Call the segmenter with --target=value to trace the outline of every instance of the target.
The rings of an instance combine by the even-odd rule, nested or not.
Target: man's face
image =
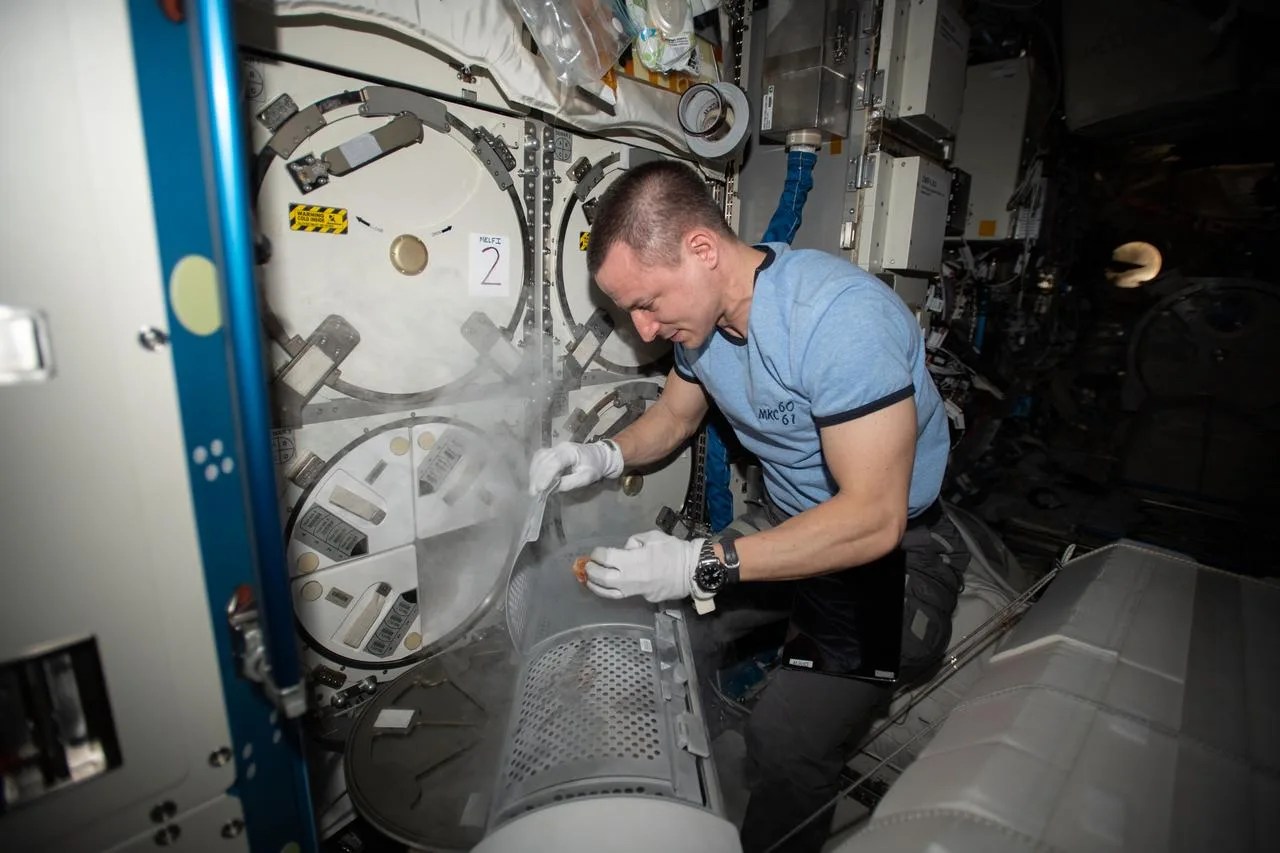
[[[596,276],[596,283],[617,305],[628,313],[640,337],[647,343],[659,338],[679,343],[691,349],[700,346],[714,330],[721,313],[716,288],[705,264],[690,252],[682,252],[680,263],[674,266],[646,265],[631,247],[619,241],[609,251]]]

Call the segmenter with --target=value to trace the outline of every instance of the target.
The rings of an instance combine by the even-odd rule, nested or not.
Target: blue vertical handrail
[[[226,0],[202,0],[192,4],[194,49],[202,79],[196,82],[205,98],[202,120],[208,123],[202,135],[209,149],[206,153],[215,204],[213,215],[220,255],[229,345],[230,370],[240,430],[241,455],[248,494],[259,589],[258,606],[275,686],[283,690],[300,683],[300,667],[293,626],[288,574],[280,523],[263,344],[249,221],[250,206],[239,98],[238,50]]]

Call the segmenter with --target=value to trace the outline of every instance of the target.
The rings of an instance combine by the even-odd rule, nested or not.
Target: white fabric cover
[[[601,133],[607,131],[636,133],[652,138],[683,154],[688,151],[676,119],[677,94],[619,76],[616,103],[609,105],[603,99],[613,99],[613,93],[602,84],[594,99],[556,79],[546,64],[521,44],[522,19],[514,4],[505,0],[472,0],[442,3],[435,0],[269,0],[252,5],[267,5],[278,16],[294,16],[324,14],[385,27],[447,54],[458,62],[486,70],[511,102],[550,113],[581,129]]]

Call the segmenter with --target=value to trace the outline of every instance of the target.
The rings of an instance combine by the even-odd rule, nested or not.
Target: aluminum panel
[[[930,136],[939,139],[954,135],[959,124],[963,100],[969,33],[968,26],[950,0],[918,0],[910,4],[902,46],[897,50],[889,69],[890,78],[886,84],[885,112],[889,118],[902,119]]]
[[[48,382],[0,387],[0,463],[11,486],[0,497],[6,595],[0,603],[0,661],[12,662],[85,635],[95,638],[122,759],[120,768],[0,814],[0,836],[9,850],[97,851],[156,830],[150,811],[170,799],[174,818],[210,802],[238,816],[241,803],[223,796],[235,780],[235,760],[210,766],[210,754],[231,744],[191,498],[191,469],[179,414],[174,363],[167,349],[141,346],[139,327],[167,328],[166,287],[157,264],[157,241],[128,11],[123,3],[86,4],[53,2],[5,8],[3,29],[22,38],[7,38],[0,64],[9,80],[63,104],[34,127],[11,111],[2,119],[7,151],[0,172],[7,202],[23,211],[0,236],[0,303],[36,307],[46,315],[58,372]],[[112,166],[84,175],[65,167],[90,149]],[[110,211],[110,215],[67,218],[72,209]],[[237,489],[226,477],[211,488]]]

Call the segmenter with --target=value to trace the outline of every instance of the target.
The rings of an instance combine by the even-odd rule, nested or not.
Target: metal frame
[[[166,281],[177,263],[190,255],[211,258],[219,272],[226,327],[206,336],[188,332],[169,304],[169,328],[184,431],[189,452],[216,435],[244,462],[214,482],[193,476],[192,502],[200,537],[207,592],[235,755],[241,758],[234,791],[243,803],[250,846],[260,850],[316,849],[316,838],[298,729],[251,682],[241,678],[226,609],[242,586],[257,587],[272,677],[284,692],[298,683],[299,674],[277,511],[261,341],[248,232],[248,206],[236,90],[237,53],[231,37],[229,3],[217,0],[190,5],[191,19],[175,25],[152,1],[129,0],[128,6],[150,172],[155,193],[154,211],[162,279]]]

